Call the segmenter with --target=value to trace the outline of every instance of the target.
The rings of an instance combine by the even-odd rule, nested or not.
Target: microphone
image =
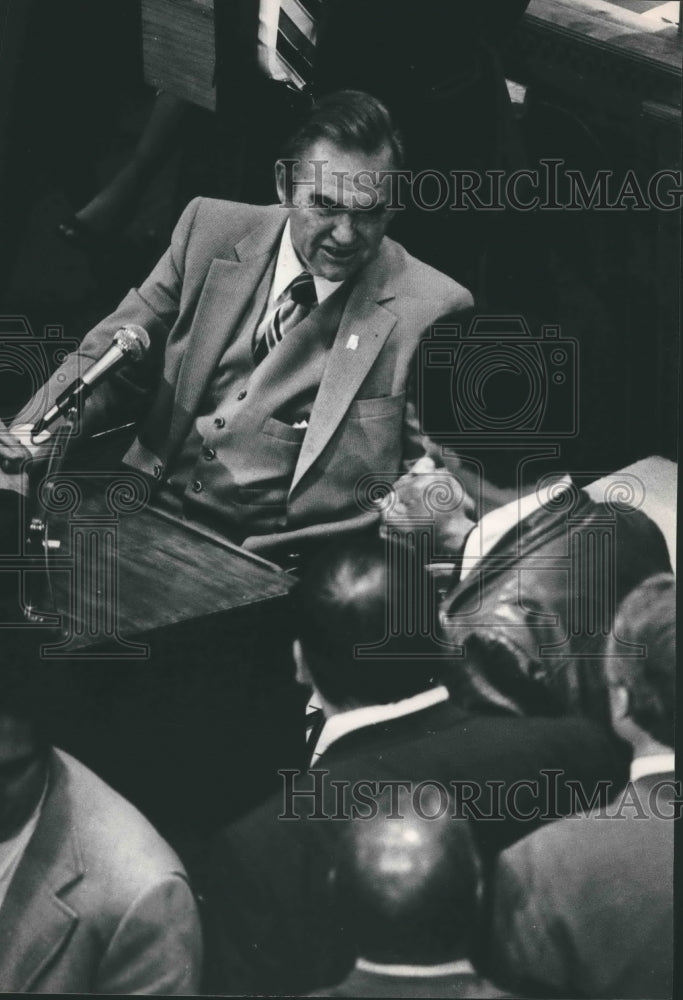
[[[34,426],[30,437],[34,439],[71,408],[77,407],[86,400],[96,386],[106,378],[110,373],[127,364],[140,362],[150,347],[150,338],[146,331],[138,325],[129,325],[118,330],[111,345],[105,352],[85,373],[62,392],[51,407]]]

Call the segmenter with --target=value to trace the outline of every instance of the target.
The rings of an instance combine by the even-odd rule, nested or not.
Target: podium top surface
[[[99,491],[82,498],[68,513],[50,515],[49,538],[60,541],[59,549],[51,553],[51,583],[57,612],[62,616],[62,629],[71,634],[70,647],[95,645],[119,636],[132,637],[174,624],[195,620],[285,596],[294,584],[293,578],[275,565],[188,521],[144,503],[127,502],[112,504],[112,492]]]

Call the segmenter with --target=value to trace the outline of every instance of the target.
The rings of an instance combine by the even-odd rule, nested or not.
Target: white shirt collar
[[[312,756],[312,765],[328,749],[331,744],[345,735],[355,730],[382,722],[398,718],[433,706],[448,699],[449,695],[447,688],[442,684],[413,696],[394,703],[366,706],[339,713],[326,720]]]
[[[294,248],[291,238],[291,225],[288,219],[281,238],[270,295],[269,304],[269,309],[292,281],[305,269],[302,264]],[[313,277],[317,298],[319,304],[331,295],[343,282],[333,282],[323,277],[314,275]]]
[[[434,977],[463,974],[477,975],[470,961],[465,959],[433,965],[387,964],[372,962],[361,957],[356,959],[355,968],[360,971],[389,976],[406,977]]]
[[[675,768],[675,755],[672,751],[671,753],[654,754],[634,758],[631,764],[630,771],[630,779],[632,782],[649,775],[674,772]]]
[[[558,489],[569,489],[573,483],[568,475],[548,485],[527,495],[515,499],[504,505],[489,512],[483,516],[468,535],[463,552],[463,560],[460,580],[464,579],[481,560],[484,555],[489,552],[506,532],[546,504],[557,495]]]

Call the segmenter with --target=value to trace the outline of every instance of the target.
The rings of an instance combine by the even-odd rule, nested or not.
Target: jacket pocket
[[[294,445],[301,445],[306,432],[307,428],[295,427],[270,416],[264,423],[262,429],[263,434]]]
[[[348,407],[347,418],[351,420],[360,420],[392,416],[402,412],[405,406],[406,394],[403,392],[393,396],[386,396],[363,399],[357,399]]]

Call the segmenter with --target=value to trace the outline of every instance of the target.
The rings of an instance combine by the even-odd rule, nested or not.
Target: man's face
[[[280,162],[276,165],[276,179],[279,198],[284,204],[292,206],[290,217],[292,244],[309,273],[335,281],[345,280],[374,258],[387,228],[392,213],[387,207],[390,197],[390,179],[382,174],[395,168],[390,147],[384,147],[372,154],[344,150],[327,141],[316,142],[293,168]]]
[[[7,715],[0,715],[0,842],[7,840],[19,831],[35,809],[43,790],[46,777],[46,764],[44,754],[40,752],[29,724]]]

